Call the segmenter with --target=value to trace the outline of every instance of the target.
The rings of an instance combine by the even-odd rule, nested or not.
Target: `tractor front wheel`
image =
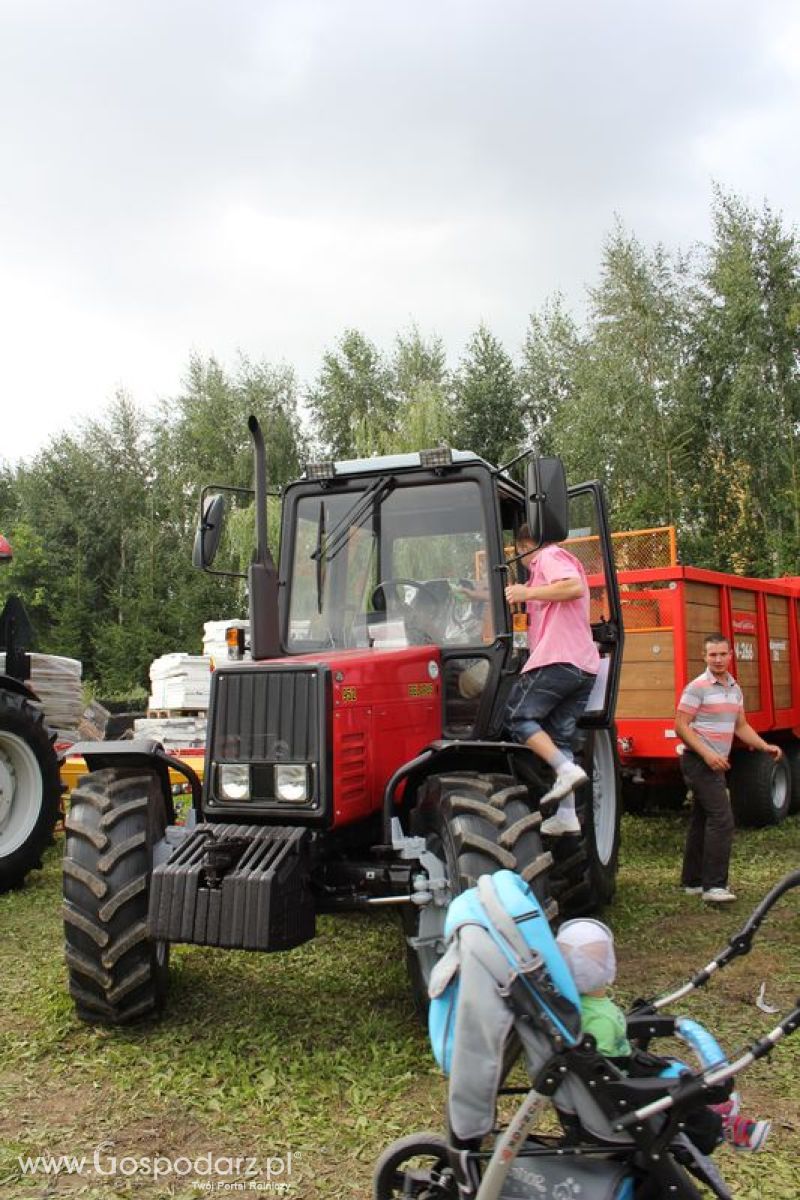
[[[70,990],[79,1018],[89,1023],[121,1025],[156,1012],[163,1006],[168,980],[168,945],[148,938],[147,913],[155,843],[163,836],[167,821],[166,804],[157,778],[151,773],[115,768],[92,772],[72,794],[63,868],[65,951]]]

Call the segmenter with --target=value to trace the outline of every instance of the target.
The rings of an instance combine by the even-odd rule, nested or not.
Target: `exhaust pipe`
[[[278,581],[277,570],[268,544],[266,505],[267,501],[266,456],[263,436],[258,420],[252,414],[248,419],[248,428],[253,442],[255,475],[254,480],[256,528],[256,555],[248,570],[248,584],[252,659],[259,660],[280,657],[283,652],[280,639],[278,601]]]

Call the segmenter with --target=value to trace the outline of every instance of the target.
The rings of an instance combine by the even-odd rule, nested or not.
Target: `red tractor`
[[[394,905],[402,916],[412,989],[423,1007],[427,977],[443,949],[443,919],[450,897],[501,866],[519,871],[556,914],[586,912],[607,902],[613,893],[619,845],[620,790],[612,722],[621,656],[619,603],[602,492],[595,482],[567,489],[559,459],[529,460],[526,487],[472,453],[443,449],[364,460],[316,463],[283,494],[280,562],[276,568],[267,544],[265,453],[258,422],[249,419],[255,454],[256,551],[248,573],[252,661],[227,661],[213,674],[203,783],[151,741],[77,745],[92,772],[72,795],[64,865],[66,956],[76,1012],[86,1021],[120,1024],[159,1008],[165,999],[170,942],[270,951],[287,949],[314,937],[317,913]],[[539,798],[550,784],[531,751],[503,737],[504,703],[526,653],[526,630],[516,630],[503,591],[513,560],[514,533],[526,520],[542,542],[596,534],[601,565],[591,577],[597,638],[604,660],[602,694],[585,719],[583,754],[591,779],[578,798],[582,834],[542,844]],[[194,564],[210,570],[219,541],[225,499],[205,489]],[[186,826],[174,826],[168,767],[190,778],[194,803]]]
[[[30,663],[27,651],[33,633],[24,607],[17,596],[9,596],[0,614],[0,652],[5,656],[0,675],[0,892],[21,886],[30,870],[42,866],[41,855],[51,840],[60,809],[61,788],[58,759],[53,746],[54,738],[47,729],[37,695],[29,686]],[[13,555],[8,541],[0,534],[0,562],[9,562]]]

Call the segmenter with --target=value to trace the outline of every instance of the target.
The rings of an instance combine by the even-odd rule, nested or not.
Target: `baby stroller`
[[[644,1058],[653,1039],[676,1036],[690,1046],[698,1061],[696,1070],[674,1061],[657,1059],[656,1074],[635,1077],[598,1052],[593,1037],[581,1034],[579,996],[538,900],[518,875],[506,870],[485,876],[451,903],[446,924],[448,950],[431,977],[430,1033],[435,1055],[449,1077],[446,1136],[417,1133],[392,1144],[377,1161],[373,1184],[374,1200],[689,1200],[703,1200],[696,1179],[722,1200],[732,1197],[713,1161],[688,1136],[693,1110],[726,1100],[736,1074],[767,1054],[800,1024],[800,1005],[730,1063],[711,1034],[695,1021],[665,1014],[663,1010],[707,983],[714,973],[748,951],[765,916],[780,897],[800,883],[800,870],[791,872],[772,889],[722,951],[684,985],[660,998],[637,1001],[626,1018],[629,1041]],[[553,1104],[563,1132],[552,1137],[531,1133],[544,1106]],[[521,1088],[500,1087],[521,1049],[532,1085]],[[505,1128],[494,1128],[498,1095],[521,1095],[519,1105]],[[488,1134],[494,1133],[494,1144],[482,1149]]]

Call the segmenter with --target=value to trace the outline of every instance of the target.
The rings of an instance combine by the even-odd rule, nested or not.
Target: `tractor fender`
[[[202,786],[200,779],[194,770],[184,762],[166,753],[160,743],[151,739],[90,742],[79,742],[69,747],[65,754],[84,757],[90,772],[111,768],[137,768],[149,770],[156,775],[160,783],[170,824],[174,822],[175,814],[169,773],[171,769],[183,775],[189,781],[192,791],[192,807],[200,814]]]
[[[39,697],[34,690],[26,684],[12,676],[5,674],[0,674],[0,689],[12,693],[19,695],[34,702],[39,703]]]
[[[536,758],[531,750],[521,744],[502,741],[482,741],[438,740],[425,747],[418,756],[399,767],[386,785],[383,803],[383,823],[384,841],[390,846],[392,842],[392,817],[401,815],[396,803],[400,785],[404,784],[403,803],[408,808],[409,799],[415,796],[417,788],[429,774],[437,774],[452,770],[474,770],[479,772],[508,771],[509,761],[513,761],[522,778],[538,780]]]

